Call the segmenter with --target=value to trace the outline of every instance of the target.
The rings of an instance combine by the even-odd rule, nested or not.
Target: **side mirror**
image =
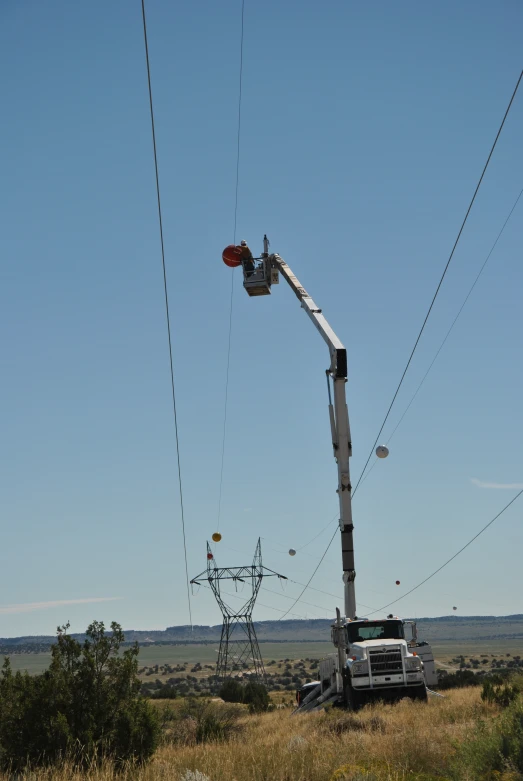
[[[405,638],[409,646],[413,646],[417,645],[418,640],[417,631],[417,626],[415,621],[406,621],[403,623],[405,634]]]

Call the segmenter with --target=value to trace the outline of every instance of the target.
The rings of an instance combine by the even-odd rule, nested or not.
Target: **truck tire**
[[[411,692],[411,696],[413,700],[419,700],[427,703],[428,697],[427,690],[425,684],[423,684],[412,688]]]
[[[347,709],[355,712],[359,710],[364,705],[364,701],[365,697],[364,693],[356,691],[348,681],[345,688],[345,701]]]

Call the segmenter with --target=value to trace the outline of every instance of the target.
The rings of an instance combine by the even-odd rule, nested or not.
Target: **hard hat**
[[[240,241],[241,246],[246,246],[247,244],[245,240],[241,240],[241,243]]]

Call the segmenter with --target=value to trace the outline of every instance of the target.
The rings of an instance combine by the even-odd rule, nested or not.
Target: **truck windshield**
[[[375,622],[370,621],[363,623],[352,623],[347,626],[348,637],[349,643],[374,639],[404,639],[404,634],[402,622],[397,621],[377,621]]]

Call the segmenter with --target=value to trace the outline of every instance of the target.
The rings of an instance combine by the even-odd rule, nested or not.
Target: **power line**
[[[163,275],[165,304],[168,340],[172,396],[175,431],[177,462],[181,515],[183,541],[186,577],[188,606],[190,622],[192,631],[192,617],[189,582],[184,510],[181,469],[176,400],[174,378],[173,357],[170,320],[164,242],[158,163],[151,79],[148,43],[145,6],[145,0],[141,0],[148,87],[155,172],[157,201]]]
[[[301,601],[301,598],[309,586],[326,556],[333,542],[338,531],[336,528],[328,544],[326,549],[311,576],[305,585],[302,591],[291,607],[288,612],[299,602]],[[353,497],[358,489],[358,484],[353,493]],[[286,614],[285,614],[277,620],[282,620]],[[369,606],[361,605],[364,607],[368,607]]]
[[[436,300],[460,239],[471,210],[501,133],[523,76],[523,70],[522,70],[499,128],[477,185],[452,249],[422,325],[400,380],[377,436],[368,456],[366,463],[356,485],[355,491],[356,491],[362,479],[391,411],[408,370]]]
[[[467,543],[442,565],[427,577],[400,597],[385,605],[378,609],[373,611],[375,613],[380,612],[403,599],[412,593],[423,585],[437,574],[450,563],[466,549],[498,519],[523,493],[523,489],[522,488],[492,520],[488,523]]]
[[[240,146],[241,136],[241,116],[242,94],[243,55],[244,25],[244,20],[245,0],[242,0],[241,13],[241,27],[240,50],[239,90],[238,105],[237,147],[236,174],[235,200],[234,221],[234,230],[233,234],[235,243],[236,240],[237,216],[238,202],[239,180]]]
[[[336,529],[325,551],[304,588],[288,610],[277,620],[282,620],[292,609],[301,599],[301,598],[309,586],[314,577],[322,563],[339,529]]]
[[[286,593],[276,591],[272,589],[262,586],[261,588],[266,591],[276,595],[277,596],[292,600],[294,598]],[[325,613],[329,612],[329,609],[312,603],[306,602],[302,600],[301,603],[302,605],[306,605],[310,607],[317,608]]]
[[[223,487],[223,477],[225,454],[226,434],[228,403],[229,374],[230,366],[231,343],[232,331],[233,300],[234,284],[234,277],[233,270],[231,270],[231,285],[230,298],[229,321],[228,341],[225,388],[224,413],[223,425],[222,444],[221,461],[219,485],[219,494],[217,520],[217,530],[219,530],[221,517],[222,491]]]
[[[452,323],[426,372],[406,408],[387,441],[388,445],[411,406],[450,335],[466,304],[485,268],[505,229],[523,194],[523,188],[519,193],[492,246]],[[340,596],[309,586],[319,568],[336,535],[334,533],[322,559],[314,571],[307,585],[291,579],[288,581],[304,587],[298,598],[294,600],[291,610],[298,602],[324,610],[325,608],[304,601],[300,598],[308,588],[314,591],[340,599]],[[318,538],[334,522],[334,517],[321,531],[306,544],[297,549],[299,552]],[[264,587],[266,590],[289,599],[294,599],[289,596]],[[379,611],[360,602],[360,606],[370,609],[374,613]],[[370,474],[374,464],[366,476]]]
[[[308,585],[308,589],[327,596],[333,597],[339,600],[343,600],[342,596]],[[286,581],[299,586],[304,586],[307,584],[304,584],[291,578],[287,578]],[[272,591],[275,595],[283,596],[290,599],[294,599],[295,598],[277,591]],[[358,601],[358,605],[367,609],[374,610],[374,606],[370,606]],[[229,550],[240,553],[243,553],[243,551],[225,546]],[[325,608],[307,603],[299,599],[295,603],[299,601],[304,604],[309,604],[315,607],[319,607],[324,610]],[[262,586],[264,590],[270,591],[272,590]],[[262,540],[267,540],[267,538],[262,538]],[[325,531],[327,527],[322,530]],[[301,550],[301,548],[296,550]]]
[[[389,437],[388,442],[391,440],[404,418],[431,370],[440,353],[458,320],[482,274],[510,219],[523,193],[523,188],[519,193],[516,200],[513,205],[487,256],[480,269],[464,300],[435,355],[422,379],[404,412]]]
[[[233,304],[234,282],[234,270],[231,270],[231,281],[227,356],[226,373],[223,430],[219,489],[218,512],[217,517],[217,530],[220,526],[223,480],[223,476],[225,453],[228,398],[231,345],[232,329]],[[243,68],[244,15],[245,0],[242,0],[241,15],[240,54],[239,79],[238,108],[237,137],[236,172],[233,240],[236,244],[237,219],[239,184],[240,147],[241,137],[242,80]]]
[[[380,612],[402,600],[426,583],[442,570],[455,559],[465,550],[495,522],[523,493],[523,488],[502,508],[502,510],[490,521],[470,540],[459,550],[442,565],[419,583],[400,597],[385,605],[378,609],[373,609],[370,615]],[[290,612],[296,603],[301,600],[301,597],[305,592],[322,562],[335,536],[336,531],[330,542],[328,547],[309,580],[296,600],[287,612]],[[277,620],[281,620],[288,614],[286,613]],[[312,587],[313,590],[319,591],[319,590]],[[360,603],[364,607],[370,607]],[[326,594],[329,592],[321,592]]]
[[[471,210],[503,128],[523,76],[522,70],[515,87],[485,164],[450,254],[422,325],[400,380],[372,448],[352,494],[353,498],[364,476],[377,443],[389,416],[412,360],[436,300],[460,239]],[[301,593],[289,610],[300,600],[317,572],[329,550],[338,530],[336,529],[328,544],[326,549],[319,562]],[[285,613],[279,620],[285,617]]]
[[[307,547],[325,532],[338,517],[339,513],[337,513],[319,533],[314,537],[306,543],[298,548],[297,547],[297,551],[303,551],[305,547]]]
[[[257,602],[257,604],[268,609],[274,610],[277,612],[282,612],[284,611],[280,608],[263,604],[264,603]],[[221,593],[234,598],[239,599],[243,599],[241,595],[223,591]],[[291,614],[297,617],[297,618],[304,619],[307,617],[296,613]],[[202,583],[198,585],[200,585],[210,590],[212,589],[210,587]]]
[[[482,274],[510,219],[523,193],[523,188],[519,193],[506,219],[493,244],[475,279],[468,292],[462,304],[432,360],[422,379],[386,443],[388,445],[405,417],[418,394],[432,368],[459,318],[467,302]],[[376,464],[376,459],[361,482],[364,482]]]
[[[293,597],[289,595],[270,589],[266,587],[262,586],[262,589],[270,592],[278,596],[281,596],[288,599],[293,599]],[[330,610],[330,609],[307,602],[303,600],[299,600],[301,604],[306,605],[317,608],[321,610],[326,611]],[[343,597],[339,595],[331,594],[311,587],[311,589],[334,597],[342,601]],[[372,610],[374,610],[374,608],[358,601],[359,606]],[[293,583],[297,585],[305,585],[291,579],[287,579],[288,582]]]
[[[308,587],[312,590],[326,595],[335,597],[336,599],[343,600],[343,596],[338,595],[310,586]],[[365,608],[373,610],[374,608],[358,601],[358,605]],[[292,583],[303,586],[304,584],[291,579],[287,579]]]

